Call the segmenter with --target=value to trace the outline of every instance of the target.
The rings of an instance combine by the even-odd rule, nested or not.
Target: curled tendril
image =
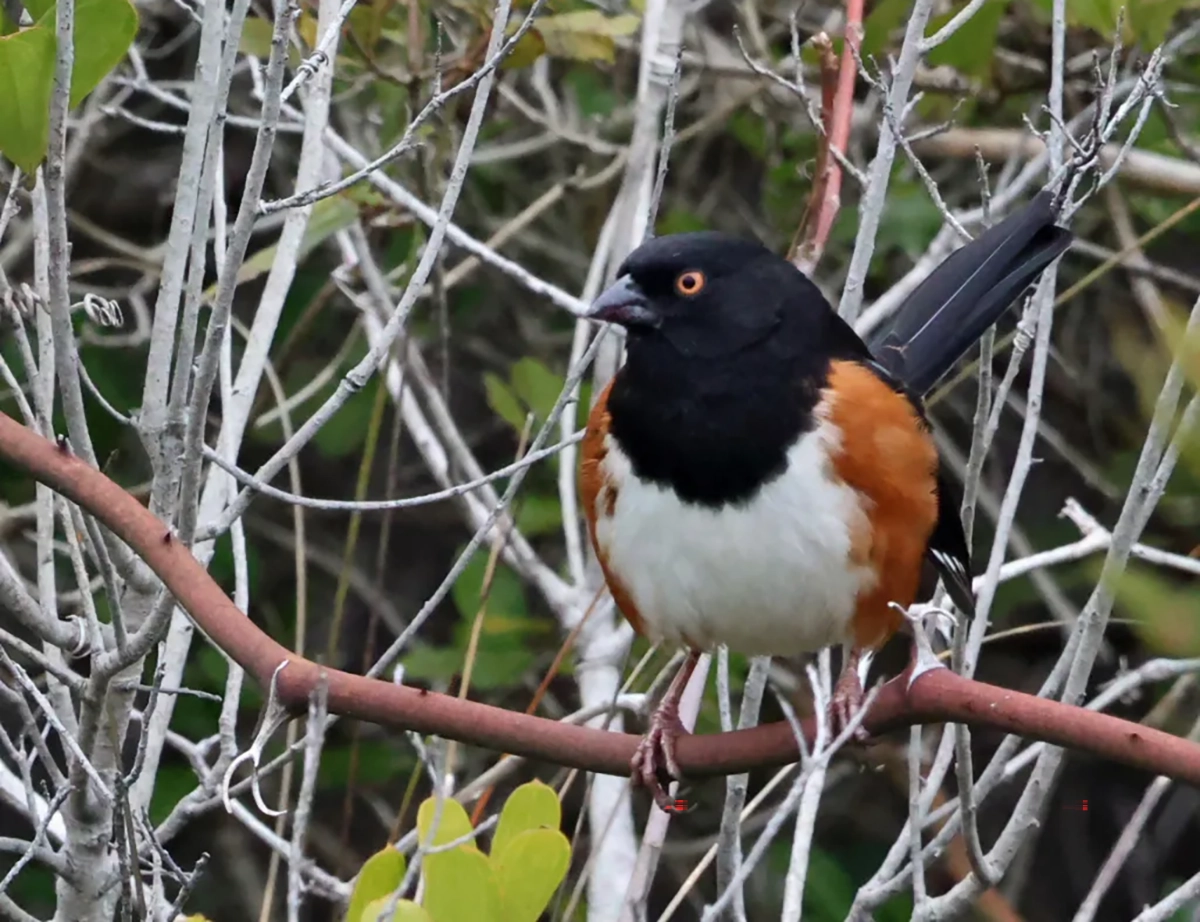
[[[82,309],[91,321],[102,327],[121,328],[124,324],[123,313],[117,301],[105,298],[90,292],[84,296],[83,300],[70,305],[73,311]]]

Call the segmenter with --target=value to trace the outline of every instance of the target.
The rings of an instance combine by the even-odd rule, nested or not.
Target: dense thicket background
[[[1116,520],[1170,353],[1166,346],[1200,290],[1200,132],[1200,44],[1192,38],[1165,67],[1167,100],[1151,110],[1120,179],[1088,203],[1073,223],[1080,242],[1061,261],[1059,293],[1187,205],[1195,209],[1147,244],[1141,270],[1113,265],[1058,307],[1035,460],[1012,537],[1011,558],[1074,542],[1080,531],[1058,512],[1071,497],[1108,528]],[[504,66],[454,221],[539,277],[578,295],[619,184],[634,115],[642,4],[549,0],[541,27]],[[180,165],[182,113],[138,81],[179,92],[196,68],[198,21],[189,2],[139,2],[138,69],[125,64],[74,114],[68,197],[72,292],[116,299],[125,321],[116,331],[79,312],[80,356],[95,388],[126,415],[140,406],[150,318]],[[784,253],[808,200],[818,139],[794,95],[751,71],[735,42],[735,29],[753,59],[790,77],[791,14],[802,40],[821,30],[840,37],[841,3],[714,0],[688,15],[671,165],[656,226],[659,233],[710,227],[759,238]],[[305,654],[356,672],[372,661],[432,593],[473,530],[452,501],[362,517],[306,509],[301,533],[291,507],[259,497],[246,514],[251,618],[289,647],[302,631]],[[571,315],[450,244],[407,327],[466,444],[488,471],[512,461],[529,411],[543,419],[561,390],[575,325]],[[909,131],[946,124],[915,145],[952,210],[980,201],[979,144],[995,182],[1034,124],[1044,130],[1050,44],[1050,0],[993,0],[919,69]],[[402,285],[427,235],[427,225],[363,182],[316,207],[270,357],[297,425],[367,350],[362,311],[344,292],[363,288],[336,234],[360,225],[381,267]],[[484,0],[363,0],[351,15],[336,61],[332,126],[364,153],[386,149],[430,93],[435,65],[449,86],[479,65],[492,9]],[[978,918],[1037,922],[1070,918],[1152,778],[1134,771],[1073,755],[1016,870],[974,909]],[[342,722],[323,750],[308,853],[343,881],[397,829],[406,832],[429,786],[407,737]],[[841,919],[908,815],[904,736],[837,761],[828,778],[809,872],[806,919]],[[304,493],[333,498],[416,495],[439,487],[374,377],[297,458]],[[1094,585],[1100,559],[1092,555],[1001,585],[978,677],[1006,686],[1035,691],[1061,650],[1064,630]],[[565,638],[546,602],[502,562],[487,589],[487,613],[470,681],[471,697],[523,711]],[[186,824],[169,847],[181,867],[212,854],[187,909],[220,921],[259,918],[270,851],[220,807]],[[1166,569],[1120,603],[1092,689],[1153,656],[1200,653],[1195,576]],[[1200,793],[1178,785],[1164,795],[1096,918],[1125,921],[1197,870]],[[912,268],[942,226],[942,216],[909,162],[897,156],[866,290],[868,304]],[[488,565],[484,546],[402,660],[405,682],[456,692]],[[1094,53],[1106,68],[1118,15],[1115,0],[1068,0],[1066,117],[1095,99]],[[383,169],[421,199],[437,205],[472,97],[469,92],[454,99],[419,130],[420,147]],[[662,908],[718,829],[724,783],[689,784],[690,813],[674,818],[649,906]],[[518,526],[548,564],[563,566],[562,512],[555,460],[535,465],[515,505]],[[1185,555],[1200,547],[1197,457],[1185,455],[1142,542]],[[247,171],[259,109],[248,64],[233,83],[224,147],[223,185],[232,221]],[[36,571],[32,481],[0,466],[0,540],[10,562],[30,581]],[[109,476],[142,495],[150,473],[138,435],[87,398],[95,451]],[[984,560],[1025,410],[1021,374],[984,471],[975,546]],[[1191,0],[1155,0],[1125,11],[1122,65],[1133,71],[1155,45],[1195,24]],[[1185,733],[1200,713],[1200,695],[1192,680],[1150,685],[1112,711]],[[964,465],[977,392],[969,375],[940,392],[931,410],[949,457]],[[847,177],[841,209],[815,279],[836,304],[857,227],[859,184]],[[790,836],[780,836],[746,887],[749,919],[778,918]],[[254,319],[279,222],[261,218],[233,310],[243,329]],[[275,394],[262,386],[238,463],[252,472],[284,441]],[[0,263],[12,287],[33,279],[32,212],[27,190],[0,245]],[[862,53],[881,63],[898,49],[909,0],[868,2]],[[192,765],[168,748],[148,808],[158,822],[197,784]],[[859,81],[848,158],[862,168],[873,156],[880,120],[879,93]],[[263,198],[294,192],[298,121],[285,111]],[[53,872],[34,861],[12,883],[7,893],[35,918],[54,912]],[[194,642],[182,685],[220,696],[228,667],[216,649]],[[181,696],[171,729],[195,741],[215,733],[219,701]],[[578,706],[571,657],[566,657],[539,710],[556,717]],[[1021,784],[1007,784],[981,807],[985,842],[1009,815]],[[934,893],[970,871],[959,842],[928,871]],[[242,50],[266,58],[271,27],[264,8],[246,22]],[[778,662],[777,677],[806,708],[802,664]],[[220,539],[210,572],[233,592],[229,536]],[[460,747],[459,777],[474,778],[496,754]],[[246,743],[263,696],[249,683],[242,696],[242,735]],[[675,918],[697,918],[714,885],[707,876]],[[586,787],[576,782],[565,797],[564,830],[574,829]],[[0,806],[4,835],[31,834],[19,808]],[[715,695],[707,695],[698,722],[703,733],[720,729]],[[896,897],[876,916],[885,921],[909,918],[911,897]],[[296,547],[306,559],[305,608],[298,611]],[[302,2],[296,34],[312,42],[314,11]],[[883,671],[898,669],[907,653],[899,642],[880,660]],[[552,766],[529,765],[517,776],[562,780]],[[976,733],[978,767],[999,738]],[[0,343],[10,367],[23,367],[11,335]],[[739,690],[747,664],[732,656],[733,691]],[[571,881],[582,870],[589,832],[584,828]],[[69,559],[61,559],[59,588],[72,586]],[[263,781],[269,803],[278,798],[278,775]],[[62,611],[78,610],[78,600],[63,588]],[[768,695],[763,720],[783,717]],[[816,87],[815,56],[806,49],[810,84]],[[649,800],[635,795],[640,826]],[[307,917],[329,917],[318,899]],[[962,4],[940,3],[942,21]],[[0,853],[0,876],[17,857]],[[217,280],[211,253],[204,285]],[[745,824],[754,833],[770,807]],[[1175,918],[1200,917],[1197,902]]]

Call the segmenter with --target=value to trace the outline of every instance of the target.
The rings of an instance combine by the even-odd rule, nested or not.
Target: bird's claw
[[[863,687],[856,670],[848,669],[840,676],[833,693],[828,712],[830,735],[835,737],[841,734],[851,723],[862,707],[864,699]],[[849,737],[851,741],[862,743],[868,741],[871,735],[860,722]]]
[[[680,737],[687,734],[677,714],[672,710],[661,709],[652,715],[650,727],[639,743],[631,761],[632,777],[635,783],[646,787],[652,794],[657,805],[666,812],[676,812],[673,808],[674,803],[667,790],[670,782],[679,780],[682,774],[679,768],[675,753],[675,744]]]

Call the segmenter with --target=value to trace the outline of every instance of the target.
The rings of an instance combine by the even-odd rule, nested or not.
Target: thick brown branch
[[[240,612],[196,560],[140,502],[87,463],[0,412],[0,455],[92,513],[145,560],[208,637],[266,687],[279,662],[289,663],[279,675],[278,688],[283,703],[300,712],[318,679],[318,667],[275,642]],[[1162,732],[1110,716],[965,679],[941,667],[918,677],[909,688],[906,674],[883,686],[864,725],[875,734],[917,723],[956,722],[997,729],[1091,753],[1200,786],[1200,746]],[[329,712],[588,770],[617,775],[626,774],[637,737],[570,725],[326,668]],[[797,748],[788,724],[778,723],[730,733],[681,739],[677,753],[684,772],[693,776],[722,775],[796,761]]]

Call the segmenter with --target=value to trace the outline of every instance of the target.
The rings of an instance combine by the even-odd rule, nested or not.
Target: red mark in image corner
[[[1063,809],[1084,812],[1088,811],[1088,800],[1083,800],[1078,802],[1071,802],[1064,804]]]

